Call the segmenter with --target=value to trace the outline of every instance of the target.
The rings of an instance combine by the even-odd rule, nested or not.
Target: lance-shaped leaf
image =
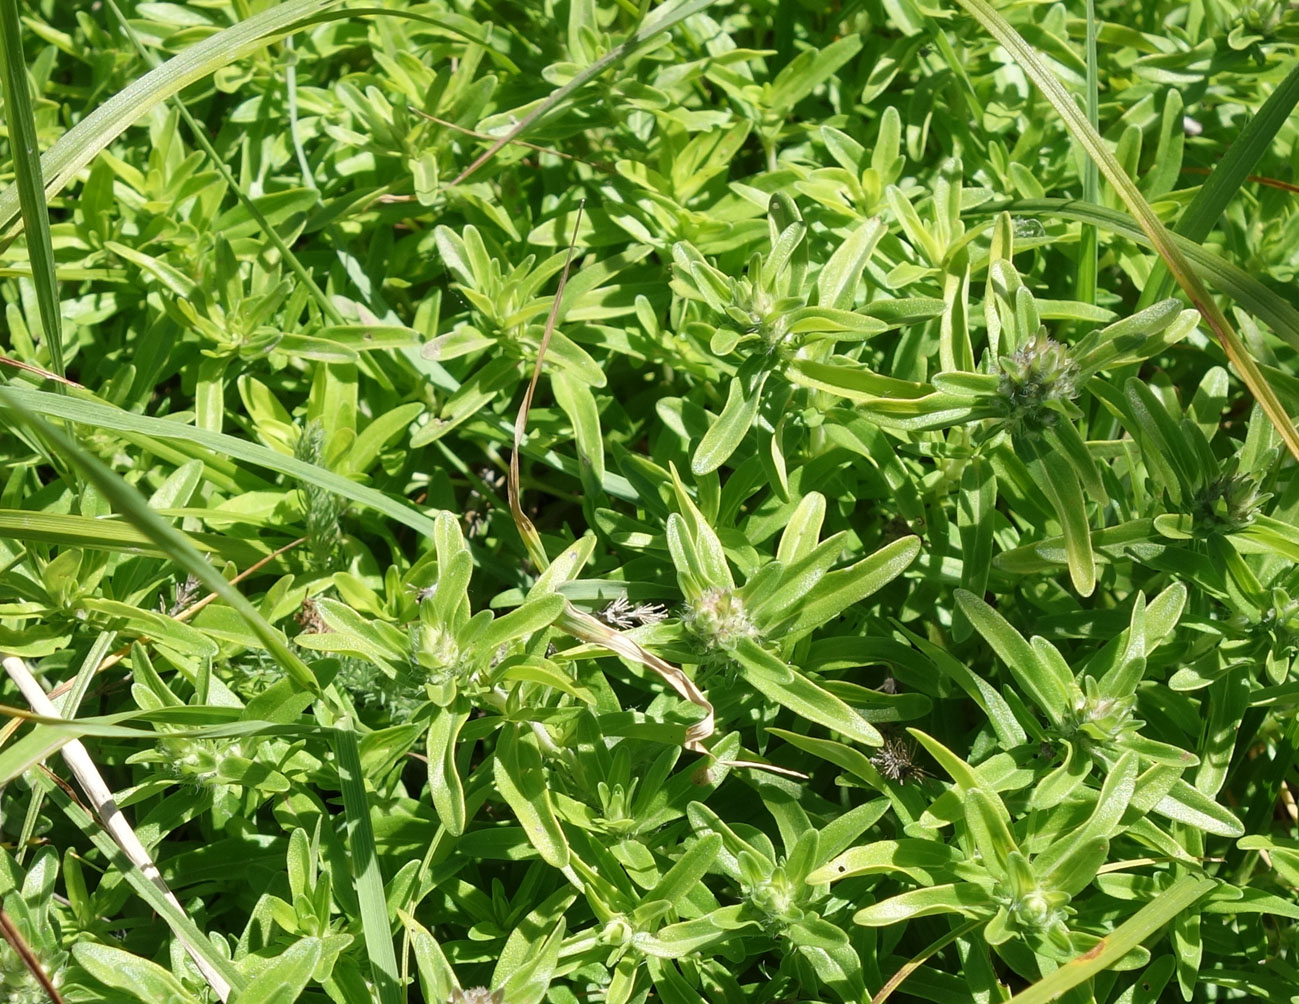
[[[1081,827],[1054,842],[1033,861],[1034,871],[1047,883],[1071,896],[1077,895],[1092,879],[1105,860],[1109,845],[1109,838],[1115,833],[1135,791],[1137,774],[1137,755],[1127,750],[1108,776],[1099,794],[1092,814]]]
[[[827,864],[809,874],[807,882],[813,885],[832,882],[861,875],[898,873],[926,886],[940,884],[962,857],[958,848],[933,841],[914,839],[876,841],[867,845],[855,847],[837,856]]]
[[[810,721],[824,726],[869,746],[880,746],[884,742],[878,731],[852,708],[795,669],[764,649],[752,638],[743,638],[734,650],[734,657],[746,681],[766,697]]]
[[[1074,466],[1061,453],[1040,451],[1027,465],[1035,480],[1051,503],[1061,525],[1068,566],[1074,587],[1082,596],[1090,596],[1096,585],[1095,559],[1092,548],[1087,515],[1087,504]]]
[[[835,251],[817,276],[817,301],[818,306],[849,310],[853,305],[861,275],[879,240],[885,232],[884,224],[877,217],[862,221]]]
[[[1003,617],[980,598],[963,590],[956,590],[957,603],[974,626],[1007,666],[1018,685],[1056,725],[1062,724],[1072,709],[1071,694],[1076,689],[1071,674],[1060,672],[1056,662],[1044,662],[1018,631]]]
[[[466,809],[463,785],[455,763],[456,743],[470,712],[450,708],[440,708],[435,713],[427,735],[426,751],[428,764],[429,786],[434,807],[443,825],[454,836],[462,835],[466,822]]]
[[[903,893],[858,911],[852,918],[856,924],[871,927],[882,927],[921,917],[942,914],[957,914],[967,917],[976,917],[990,914],[995,906],[992,895],[980,886],[970,883],[940,885]]]
[[[536,740],[528,733],[521,732],[519,726],[502,728],[493,764],[493,774],[498,790],[524,829],[531,843],[546,862],[556,868],[565,868],[569,861],[569,846],[553,809]]]
[[[849,567],[830,572],[821,577],[786,617],[770,626],[771,631],[783,631],[783,640],[789,642],[828,622],[856,603],[871,595],[901,574],[913,563],[920,552],[920,539],[914,536],[907,536],[888,544]]]
[[[1072,988],[1116,965],[1121,959],[1184,910],[1188,909],[1217,885],[1214,880],[1187,876],[1179,880],[1122,924],[1098,944],[1065,964],[1011,999],[1009,1004],[1047,1004],[1058,999]]]
[[[726,462],[740,445],[751,426],[761,403],[761,395],[770,371],[764,368],[758,369],[762,361],[755,359],[755,365],[746,364],[730,383],[727,400],[721,413],[711,425],[697,446],[691,461],[691,470],[696,476],[713,472]]]
[[[1245,829],[1233,813],[1219,805],[1206,795],[1179,777],[1171,786],[1167,794],[1154,805],[1153,811],[1197,829],[1220,836],[1235,838],[1244,835]]]

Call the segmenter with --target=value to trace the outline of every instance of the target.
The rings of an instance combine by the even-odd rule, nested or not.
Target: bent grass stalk
[[[135,866],[154,884],[176,910],[184,913],[184,909],[169,888],[145,847],[118,807],[111,792],[81,740],[71,739],[62,748],[62,755],[106,829]],[[23,660],[14,656],[6,656],[0,662],[35,711],[48,718],[61,718],[59,710],[50,700]],[[187,952],[217,995],[224,1001],[228,1000],[232,991],[231,983],[181,931],[176,931]]]
[[[687,729],[684,747],[698,753],[709,753],[702,743],[714,733],[714,709],[701,690],[683,671],[650,652],[628,636],[610,627],[593,616],[575,608],[570,601],[565,600],[564,610],[558,622],[560,628],[578,640],[596,645],[647,667],[657,674],[683,698],[704,710],[704,717]],[[542,372],[545,355],[556,325],[559,308],[571,265],[585,201],[579,204],[567,256],[551,306],[531,378],[516,417],[508,477],[508,501],[514,524],[534,565],[540,572],[550,564],[536,528],[522,508],[519,458],[534,395]]]
[[[1012,56],[1056,111],[1068,130],[1115,189],[1171,273],[1208,324],[1239,375],[1279,433],[1292,455],[1299,460],[1299,433],[1266,378],[1215,301],[1150,206],[1068,92],[1037,55],[1032,46],[985,0],[957,0]]]

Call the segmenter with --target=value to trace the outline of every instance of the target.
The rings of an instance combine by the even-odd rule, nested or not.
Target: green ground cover
[[[979,0],[503,0],[0,3],[4,144],[0,164],[0,705],[1,1002],[556,1004],[1067,1001],[1075,1004],[1296,999],[1299,556],[1299,315],[1296,193],[1299,5],[1278,0],[1007,2]]]

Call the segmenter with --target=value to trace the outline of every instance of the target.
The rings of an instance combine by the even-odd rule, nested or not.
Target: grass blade
[[[434,530],[433,519],[375,490],[351,481],[333,472],[229,435],[152,417],[130,413],[95,400],[66,398],[52,393],[11,386],[4,393],[16,407],[32,412],[113,430],[143,434],[165,440],[172,439],[194,443],[223,455],[275,471],[317,486],[376,510],[427,536],[431,536]]]
[[[1218,885],[1212,880],[1185,876],[1140,910],[1090,950],[1067,963],[1013,998],[1008,1004],[1042,1004],[1059,999],[1062,994],[1115,964],[1126,954]]]
[[[1299,101],[1299,62],[1290,72],[1241,131],[1181,216],[1175,228],[1176,233],[1198,244],[1205,239],[1232,199],[1290,117]],[[1157,266],[1148,281],[1138,304],[1139,309],[1169,296],[1175,280],[1162,266]]]
[[[33,775],[47,796],[54,801],[83,834],[124,877],[133,890],[164,920],[184,945],[203,958],[205,964],[218,974],[235,994],[247,983],[230,961],[216,952],[208,938],[185,912],[177,907],[131,860],[88,811],[60,785],[40,775]]]
[[[637,29],[622,43],[578,73],[569,81],[557,89],[459,174],[450,184],[457,185],[462,183],[505,146],[514,140],[573,93],[614,65],[624,60],[654,37],[688,17],[705,9],[712,4],[713,0],[683,0],[674,4],[671,0],[644,18]]]
[[[29,89],[16,0],[0,0],[0,58],[3,62],[3,89],[5,114],[13,159],[17,195],[27,239],[27,250],[52,371],[62,377],[65,373],[62,339],[62,326],[51,236],[33,108]]]
[[[1299,351],[1299,309],[1269,288],[1248,272],[1187,238],[1174,233],[1170,237],[1195,270],[1216,288],[1236,300],[1252,314],[1269,325],[1280,339]],[[1117,234],[1144,246],[1152,247],[1150,240],[1129,215],[1104,207],[1066,199],[1036,199],[985,205],[970,211],[981,214],[1006,211],[1019,215],[1042,215],[1093,223],[1106,231]]]
[[[228,603],[244,620],[288,675],[301,687],[314,693],[319,693],[319,686],[312,671],[289,647],[283,633],[272,627],[250,601],[222,576],[179,531],[151,509],[143,498],[113,471],[81,448],[69,434],[41,418],[23,404],[24,396],[9,387],[0,390],[0,413],[57,448],[63,460],[73,465],[86,480],[94,484],[112,506],[149,537],[182,568]]]
[[[188,127],[192,137],[221,175],[240,203],[257,224],[265,238],[270,241],[285,262],[310,293],[321,313],[331,324],[344,325],[346,321],[312,276],[239,183],[191,113],[177,95],[171,95],[170,101]],[[140,56],[156,68],[158,59],[143,46],[130,24],[113,0],[108,0],[108,6]],[[305,178],[310,184],[310,175],[306,173]]]
[[[394,950],[382,877],[380,870],[356,734],[348,728],[341,728],[334,731],[332,738],[343,796],[350,864],[360,909],[364,939],[380,1004],[401,1004],[400,978]]]
[[[1095,304],[1098,267],[1098,235],[1095,225],[1083,224],[1078,255],[1078,272],[1076,284],[1076,298],[1082,302]],[[1086,83],[1087,119],[1093,129],[1098,131],[1099,117],[1099,92],[1097,42],[1097,30],[1094,0],[1086,0]],[[1083,199],[1091,203],[1098,203],[1100,195],[1099,174],[1095,160],[1087,157],[1083,169]]]
[[[200,41],[137,80],[110,98],[65,133],[41,158],[46,198],[63,190],[81,170],[125,130],[146,115],[152,108],[192,83],[290,33],[300,23],[338,4],[339,0],[287,0]],[[20,198],[16,184],[0,192],[0,246],[12,240],[17,233],[13,225],[20,215]]]
[[[183,908],[166,883],[148,851],[115,802],[113,795],[84,745],[75,738],[62,748],[63,759],[75,776],[86,798],[94,807],[104,827],[131,862],[175,910],[183,914]],[[23,660],[15,657],[8,657],[3,660],[4,669],[36,712],[48,716],[57,716],[60,710],[52,703]],[[232,983],[221,966],[211,964],[208,959],[211,948],[204,939],[203,944],[191,944],[187,932],[177,931],[193,960],[218,996],[224,1001],[231,995]]]
[[[0,509],[0,536],[15,540],[34,541],[81,548],[161,557],[166,555],[147,535],[128,523],[119,520],[101,519],[73,514],[55,514],[26,510]],[[270,553],[266,547],[255,542],[216,534],[201,533],[185,535],[197,550],[242,565],[258,560]]]
[[[1299,433],[1256,363],[1171,236],[1077,104],[1028,43],[986,0],[957,0],[1007,51],[1050,103],[1076,141],[1080,143],[1116,191],[1195,308],[1201,312],[1230,361],[1292,453],[1299,460]]]

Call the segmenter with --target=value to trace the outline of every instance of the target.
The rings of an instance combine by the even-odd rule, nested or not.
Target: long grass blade
[[[169,100],[189,129],[193,139],[206,155],[243,207],[256,223],[265,237],[275,248],[281,258],[308,290],[324,318],[334,325],[344,325],[346,320],[261,211],[253,199],[249,197],[220,156],[201,126],[178,96],[173,95]],[[130,24],[113,0],[108,0],[108,6],[140,56],[156,68],[158,59],[143,46]]]
[[[455,185],[461,184],[500,151],[575,92],[616,64],[623,61],[653,38],[690,16],[709,7],[715,0],[684,0],[674,3],[670,0],[644,18],[638,28],[621,44],[577,74],[569,81],[557,89],[462,171],[450,184]]]
[[[1299,103],[1299,61],[1267,99],[1257,113],[1243,128],[1180,217],[1174,231],[1193,242],[1203,241],[1244,183],[1251,179],[1251,171],[1266,152]],[[1140,309],[1168,296],[1176,282],[1161,263],[1150,276],[1138,305]]]
[[[1077,104],[1028,43],[986,0],[957,0],[1010,54],[1047,99],[1077,142],[1083,147],[1118,194],[1193,305],[1202,314],[1235,369],[1293,454],[1299,460],[1299,434],[1276,394],[1215,300],[1211,297],[1184,254]]]
[[[58,193],[110,143],[162,101],[196,81],[292,32],[298,25],[338,4],[341,0],[290,0],[280,3],[196,43],[114,95],[66,132],[42,157],[41,162],[46,198]],[[13,226],[20,216],[20,199],[16,184],[0,192],[0,244],[11,242],[17,231]]]
[[[229,435],[148,416],[137,415],[94,400],[72,398],[27,388],[11,387],[5,393],[14,404],[32,412],[104,428],[193,443],[223,455],[284,474],[323,488],[382,513],[427,536],[432,536],[434,529],[433,520],[375,490],[351,481],[333,472]]]
[[[1112,966],[1175,917],[1213,889],[1217,883],[1209,879],[1186,876],[1177,881],[1088,951],[1067,963],[1011,999],[1009,1004],[1044,1004],[1057,1000],[1067,991]]]
[[[32,101],[29,89],[16,0],[0,0],[0,58],[3,62],[3,91],[5,116],[13,159],[16,191],[27,238],[26,243],[42,326],[53,372],[60,376],[66,374],[62,340],[62,322],[49,221]]]
[[[595,645],[649,668],[657,674],[682,697],[703,710],[704,716],[687,729],[685,747],[699,753],[708,753],[702,742],[715,731],[714,707],[703,692],[684,671],[651,652],[625,633],[610,627],[566,600],[563,613],[556,623],[559,628],[578,640]],[[515,527],[530,557],[538,568],[546,568],[550,563],[537,530],[523,509],[519,458],[534,394],[542,372],[546,353],[557,322],[558,313],[573,256],[584,203],[580,202],[567,257],[551,307],[530,381],[516,416],[507,488],[510,508]]]
[[[1098,269],[1098,234],[1095,225],[1084,224],[1081,229],[1078,257],[1078,273],[1076,281],[1076,300],[1090,304],[1095,304]],[[1085,42],[1087,119],[1094,131],[1099,129],[1099,75],[1097,45],[1097,29],[1094,0],[1086,0],[1086,35]],[[1099,174],[1096,162],[1087,156],[1083,166],[1083,199],[1090,203],[1098,203],[1100,199]]]
[[[219,596],[237,612],[289,676],[301,687],[313,693],[319,693],[319,685],[310,669],[290,648],[283,634],[271,626],[252,603],[207,562],[182,533],[151,509],[139,493],[95,457],[86,452],[68,433],[43,419],[23,403],[23,394],[10,388],[0,388],[0,414],[57,448],[65,461],[73,465],[86,480],[93,483],[114,508],[148,536],[184,570]]]
[[[1256,317],[1269,325],[1279,338],[1299,351],[1299,309],[1246,271],[1211,251],[1177,234],[1172,234],[1172,240],[1197,272],[1219,291],[1230,296]],[[1016,215],[1054,217],[1090,223],[1147,247],[1152,247],[1149,238],[1130,216],[1120,211],[1067,199],[1035,199],[983,205],[969,211],[970,215],[981,215],[1006,211]]]
[[[43,542],[68,547],[161,557],[166,555],[147,535],[128,523],[73,514],[56,514],[24,510],[0,509],[0,537],[16,540]],[[268,556],[269,549],[262,543],[207,533],[187,533],[186,537],[197,550],[215,555],[222,560],[242,565]]]
[[[111,792],[83,743],[74,739],[62,747],[62,755],[89,802],[93,805],[105,828],[130,860],[176,911],[183,913],[183,908],[166,883],[149,853],[117,805]],[[36,712],[48,716],[58,716],[59,710],[49,699],[23,660],[15,657],[5,657],[3,667]],[[210,946],[202,939],[203,944],[191,944],[187,933],[178,932],[193,960],[218,996],[224,1001],[231,995],[232,984],[220,967],[209,964],[207,956]]]
[[[335,730],[332,739],[343,797],[350,862],[360,910],[364,939],[380,1004],[401,1004],[400,978],[389,921],[382,875],[380,869],[356,734],[346,727]]]
[[[203,958],[205,965],[218,974],[234,994],[241,990],[247,982],[229,961],[217,953],[208,939],[187,914],[179,908],[152,882],[145,875],[78,801],[53,780],[42,780],[38,774],[36,783],[43,783],[47,794],[117,870],[121,872],[130,886],[168,925],[187,948]]]
[[[883,1004],[906,979],[909,975],[922,966],[931,957],[943,948],[986,923],[986,919],[976,918],[954,928],[934,941],[900,967],[870,1000],[869,1004]]]
[[[115,723],[138,720],[183,727],[167,729],[167,738],[211,740],[280,737],[291,739],[315,739],[320,737],[321,727],[310,724],[283,724],[253,720],[231,721],[229,716],[241,713],[242,709],[217,706],[185,706],[85,718],[69,719],[30,712],[0,703],[0,714],[19,724],[31,722],[34,730],[0,749],[0,784],[8,784],[67,744],[85,738],[133,740],[154,743],[160,734],[157,730],[131,727]],[[213,720],[213,724],[203,724],[204,718]]]

